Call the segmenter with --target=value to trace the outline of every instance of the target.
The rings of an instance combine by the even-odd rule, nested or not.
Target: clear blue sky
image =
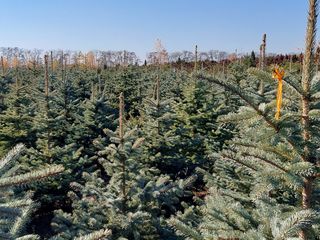
[[[257,51],[263,32],[267,33],[267,52],[296,52],[298,48],[303,48],[304,42],[308,0],[0,0],[1,11],[0,16],[0,46],[13,47],[49,49],[94,50],[128,50],[135,51],[140,57],[144,58],[146,52],[153,50],[154,43],[157,38],[161,39],[168,51],[183,50],[192,50],[194,45],[198,44],[199,51],[213,49],[225,50],[230,52],[236,49],[241,52]]]

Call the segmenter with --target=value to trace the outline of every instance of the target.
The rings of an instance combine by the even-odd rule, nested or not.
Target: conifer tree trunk
[[[93,80],[91,83],[91,100],[94,100],[95,96],[95,86]]]
[[[153,92],[152,99],[157,100],[157,96],[156,98],[157,92],[157,83],[155,82],[153,86],[153,90],[152,94]]]
[[[262,45],[261,43],[260,50],[260,69],[263,70],[265,69],[265,63],[266,47],[266,34],[263,34]],[[259,89],[259,93],[262,95],[264,95],[264,83],[261,79]]]
[[[48,59],[48,55],[46,55],[44,56],[45,64],[45,84],[44,88],[45,94],[45,109],[47,124],[48,130],[47,128],[47,133],[46,150],[46,155],[48,158],[49,163],[50,161],[49,153],[50,151],[50,136],[51,134],[49,124],[49,112],[50,108],[49,103],[49,78]]]
[[[195,58],[194,67],[194,71],[197,71],[197,66],[198,56],[198,52],[197,45],[195,45]]]
[[[98,86],[98,93],[101,94],[102,92],[102,87],[101,76],[101,72],[99,68],[97,70]]]
[[[309,13],[307,27],[305,52],[303,62],[302,86],[304,94],[302,98],[302,135],[305,144],[304,149],[304,161],[313,163],[313,159],[310,153],[310,150],[308,146],[308,142],[310,139],[309,120],[310,100],[310,85],[312,76],[314,72],[313,52],[314,50],[316,27],[317,15],[317,8],[318,0],[309,0]],[[302,192],[302,206],[305,210],[311,207],[311,200],[313,189],[313,183],[314,179],[311,177],[306,177],[304,180],[304,186]],[[307,239],[305,231],[301,231],[299,236],[303,239]]]
[[[142,104],[142,82],[140,79],[138,82],[138,93],[139,103]]]
[[[160,113],[160,80],[159,76],[157,76],[156,89],[156,100],[157,114],[159,117]],[[160,134],[160,121],[161,120],[157,119],[157,132],[159,136]]]
[[[15,79],[16,81],[15,82],[17,90],[16,94],[18,95],[18,89],[20,85],[19,78],[19,61],[18,61],[16,66],[15,69]]]
[[[64,61],[64,53],[62,50],[60,62],[61,68],[62,69],[63,69]]]
[[[315,72],[318,72],[319,70],[320,56],[320,46],[319,43],[316,49],[315,58]]]
[[[50,58],[51,68],[51,74],[53,74],[54,70],[53,57],[53,53],[51,50],[50,54]]]
[[[160,80],[159,76],[157,76],[156,89],[156,94],[157,108],[161,107],[160,106]]]
[[[68,64],[68,60],[67,56],[64,60],[64,78],[66,78]]]
[[[2,73],[2,77],[4,77],[5,76],[5,72],[4,59],[2,55],[1,58],[1,63]]]
[[[225,60],[223,60],[222,70],[223,74],[224,77],[225,75],[225,71],[226,73],[225,68]]]
[[[63,83],[64,81],[65,72],[64,74],[65,71],[64,66],[64,58],[62,55],[62,60],[61,60],[63,63],[62,65],[61,63],[61,79]]]
[[[46,55],[44,56],[45,60],[45,92],[46,102],[48,102],[47,97],[48,99],[49,91],[49,80],[48,65],[48,55]]]
[[[124,112],[124,96],[122,92],[121,91],[119,98],[119,135],[120,143],[119,147],[120,153],[121,166],[122,174],[122,185],[123,205],[123,212],[127,211],[126,210],[126,204],[127,200],[126,191],[126,166],[125,155],[124,157],[122,153],[124,142],[124,128],[123,124]]]
[[[68,85],[67,83],[68,81],[66,77],[67,65],[67,60],[65,57],[64,61],[63,74],[64,93],[64,112],[66,119],[68,118],[69,114],[69,110],[68,105],[69,101],[68,92]]]
[[[96,87],[93,80],[91,82],[91,97],[90,95],[91,100],[94,100],[96,96]],[[98,93],[99,95],[99,92]]]

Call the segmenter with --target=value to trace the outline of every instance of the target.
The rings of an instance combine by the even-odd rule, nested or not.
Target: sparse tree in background
[[[250,57],[250,67],[255,67],[256,65],[256,58],[255,53],[256,52],[252,51]]]

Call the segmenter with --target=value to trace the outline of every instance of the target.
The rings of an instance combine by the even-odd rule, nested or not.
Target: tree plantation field
[[[71,51],[33,51],[16,48],[1,48],[0,83],[0,240],[32,240],[39,239],[62,240],[151,240],[155,239],[166,240],[315,240],[320,239],[320,77],[319,73],[320,47],[316,43],[317,0],[310,0],[304,52],[300,54],[278,55],[267,54],[268,36],[263,33],[262,41],[252,48],[257,50],[244,56],[217,51],[201,52],[196,45],[194,52],[180,51],[169,53],[158,39],[153,52],[149,53],[145,62],[140,62],[135,53],[127,51],[91,51],[86,53]]]

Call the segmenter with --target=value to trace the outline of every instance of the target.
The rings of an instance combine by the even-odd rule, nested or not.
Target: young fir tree
[[[75,122],[76,130],[73,134],[73,139],[78,145],[83,147],[82,151],[82,155],[90,158],[94,156],[97,149],[91,144],[94,140],[99,138],[101,142],[103,140],[106,144],[110,144],[109,137],[104,133],[103,129],[107,129],[106,128],[114,130],[116,129],[115,118],[117,110],[113,108],[112,109],[109,99],[106,98],[105,94],[102,94],[86,100],[81,103],[81,109],[83,109],[83,112],[79,118]]]
[[[256,65],[256,58],[255,53],[256,52],[252,51],[250,57],[250,67],[255,67]]]
[[[136,115],[138,110],[138,106],[141,104],[141,100],[144,89],[143,82],[141,82],[142,76],[142,71],[139,71],[136,66],[130,66],[122,68],[102,72],[101,79],[104,80],[106,86],[108,86],[104,93],[112,100],[112,107],[117,107],[117,97],[122,91],[126,97],[127,101],[126,107],[126,111],[130,114]]]
[[[178,161],[179,161],[178,151],[174,148],[173,144],[177,139],[178,136],[172,131],[170,131],[175,119],[175,115],[173,111],[174,100],[170,98],[162,101],[162,95],[160,77],[157,76],[153,89],[153,94],[152,98],[145,98],[141,111],[142,125],[142,135],[146,140],[143,147],[144,153],[145,165],[159,169],[161,173],[171,174],[172,176],[179,172],[178,166],[181,165]]]
[[[172,182],[169,177],[164,175],[158,176],[154,174],[156,170],[144,165],[140,158],[140,146],[144,140],[143,138],[137,138],[137,129],[125,120],[123,95],[121,93],[119,108],[119,128],[115,131],[104,129],[105,133],[110,136],[112,143],[105,147],[103,142],[96,140],[94,144],[101,148],[98,153],[100,165],[103,167],[92,174],[86,173],[82,174],[86,184],[72,183],[72,188],[75,190],[69,194],[73,201],[73,208],[72,213],[64,213],[61,211],[57,211],[53,226],[58,234],[56,239],[68,239],[102,229],[108,229],[112,230],[112,234],[111,239],[170,239],[174,234],[168,227],[163,216],[167,208],[171,208],[174,213],[177,210],[173,209],[179,202],[179,198],[183,197],[186,193],[186,189],[192,183],[193,178],[183,181]]]
[[[173,109],[176,114],[176,118],[173,125],[169,128],[178,136],[177,139],[173,144],[174,151],[179,152],[180,158],[174,160],[176,165],[173,166],[175,170],[184,169],[186,176],[191,175],[196,167],[200,167],[208,169],[212,164],[211,157],[211,153],[220,150],[224,142],[232,136],[231,132],[232,126],[228,124],[218,124],[217,119],[219,115],[225,114],[232,109],[232,105],[221,91],[211,88],[210,84],[202,81],[192,81],[188,86],[183,88],[181,100],[176,104]],[[230,103],[230,106],[226,107],[226,103]],[[211,94],[213,90],[215,94]],[[177,166],[180,162],[181,166]]]
[[[34,145],[35,137],[35,133],[32,128],[33,128],[33,122],[32,118],[34,117],[35,105],[33,100],[34,98],[32,95],[32,90],[30,86],[30,82],[24,75],[26,72],[18,67],[16,67],[14,78],[15,82],[9,85],[9,92],[5,96],[5,102],[6,108],[0,115],[0,140],[4,148],[11,148],[18,143],[22,142],[29,147]]]
[[[8,69],[7,62],[2,55],[0,61],[1,66],[1,70],[0,89],[0,112],[2,112],[5,108],[6,110],[5,98],[6,100],[6,95],[9,91],[9,87],[12,82],[13,82],[12,75],[13,71],[9,70]]]
[[[40,239],[39,236],[31,234],[31,235],[26,234],[26,226],[30,219],[30,217],[39,204],[32,200],[32,193],[28,193],[24,195],[16,196],[13,190],[21,186],[24,186],[31,183],[40,182],[44,179],[60,173],[65,169],[60,165],[44,167],[40,170],[34,170],[24,174],[19,173],[19,165],[16,165],[15,162],[24,150],[24,144],[18,144],[6,155],[0,160],[0,187],[2,190],[0,196],[0,235],[1,239]]]
[[[302,78],[300,84],[296,77],[290,75],[276,80],[284,82],[284,104],[281,108],[280,118],[278,108],[274,117],[275,101],[262,100],[259,93],[245,91],[232,83],[207,76],[200,77],[221,86],[237,94],[248,106],[239,109],[237,113],[228,115],[220,120],[239,122],[238,128],[239,132],[238,136],[227,144],[225,149],[216,155],[216,164],[213,172],[209,173],[199,169],[205,176],[209,190],[203,204],[198,208],[195,217],[193,209],[187,209],[177,217],[170,220],[170,224],[181,234],[190,239],[316,239],[320,236],[319,213],[319,171],[318,167],[319,151],[318,146],[319,140],[318,128],[319,120],[319,82],[318,77],[314,75],[314,67],[313,56],[318,0],[310,0],[309,12]],[[266,74],[264,80],[276,81]]]
[[[66,172],[60,176],[59,180],[55,179],[39,184],[29,186],[35,190],[35,198],[41,202],[41,208],[36,214],[34,220],[44,222],[42,218],[49,216],[57,208],[61,207],[66,208],[68,199],[66,195],[69,190],[70,182],[81,178],[81,171],[82,162],[79,160],[82,153],[82,145],[76,141],[75,133],[77,133],[78,126],[76,124],[76,120],[80,118],[81,109],[79,101],[77,97],[77,89],[68,77],[65,66],[62,67],[61,74],[55,72],[54,76],[49,74],[48,56],[45,56],[44,73],[44,79],[42,75],[38,80],[38,87],[34,87],[33,91],[36,96],[36,103],[35,116],[33,119],[33,126],[32,130],[37,133],[34,145],[29,148],[26,157],[30,161],[21,161],[24,169],[28,169],[32,167],[40,167],[51,163],[64,165]],[[48,228],[51,226],[48,220]]]
[[[141,112],[142,126],[142,134],[146,139],[144,146],[146,164],[157,168],[163,173],[169,174],[174,178],[180,177],[184,178],[193,174],[193,170],[198,166],[209,166],[208,151],[216,151],[221,147],[224,140],[227,139],[230,132],[224,126],[218,127],[216,120],[218,115],[230,111],[224,104],[234,105],[230,102],[228,102],[222,91],[215,91],[215,96],[211,95],[209,90],[211,86],[200,81],[193,81],[189,78],[186,86],[181,86],[181,98],[161,100],[165,98],[162,88],[162,81],[157,77],[152,98],[146,98]]]

